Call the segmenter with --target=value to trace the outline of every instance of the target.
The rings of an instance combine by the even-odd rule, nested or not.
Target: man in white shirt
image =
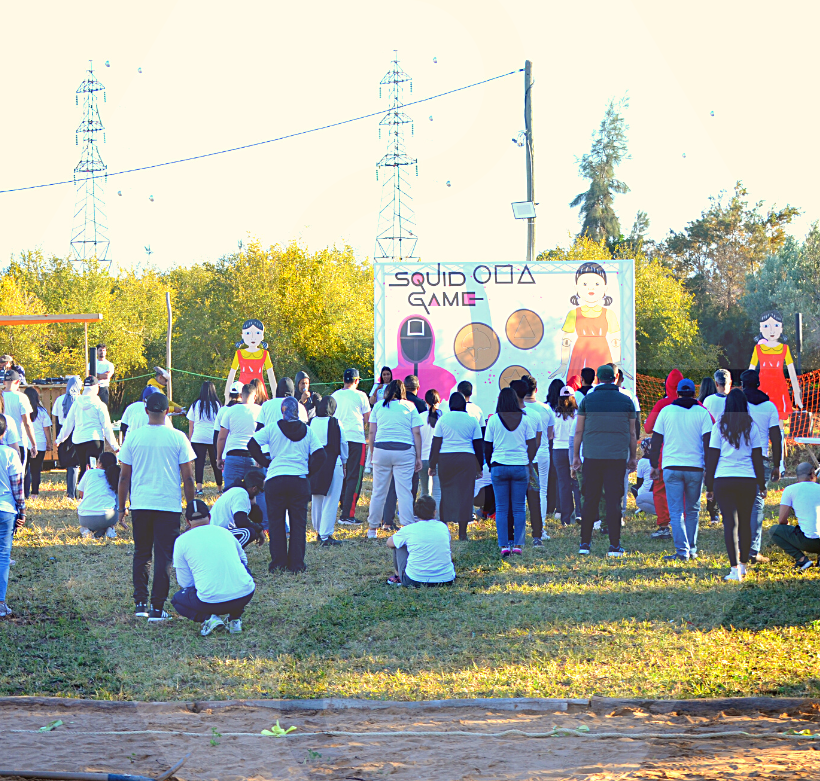
[[[361,490],[367,451],[365,431],[370,419],[370,403],[366,394],[358,389],[360,378],[359,369],[350,367],[344,371],[344,388],[336,391],[332,395],[336,401],[337,407],[335,415],[348,443],[348,456],[344,481],[341,497],[341,512],[339,523],[349,525],[363,523],[355,515],[356,508]]]
[[[149,420],[145,405],[145,401],[141,400],[137,400],[125,408],[120,424],[120,435],[123,441],[128,431],[134,431],[148,424]],[[173,428],[170,417],[166,416],[165,421],[165,425],[169,428]],[[153,393],[159,392],[154,389],[145,397],[146,399]]]
[[[114,364],[107,360],[107,348],[105,344],[98,344],[96,348],[96,375],[99,381],[99,398],[107,407],[109,400],[109,387],[112,376],[113,377],[115,368]]]
[[[717,392],[705,398],[703,404],[713,417],[717,423],[725,410],[726,397],[731,388],[731,375],[729,371],[725,369],[720,369],[715,372],[713,376]]]
[[[463,381],[458,384],[457,389],[465,398],[467,403],[466,412],[477,421],[483,432],[486,427],[486,421],[482,409],[476,404],[471,401],[471,397],[473,394],[473,384],[467,381]]]
[[[800,572],[814,566],[805,552],[820,554],[820,489],[813,466],[809,463],[804,462],[799,464],[796,470],[797,482],[786,487],[782,494],[779,511],[779,523],[771,529],[771,541],[795,559],[795,566]],[[789,517],[793,512],[799,523],[795,526],[789,525]]]
[[[228,615],[228,632],[234,634],[242,632],[241,615],[255,593],[255,584],[248,568],[247,557],[238,541],[225,528],[211,523],[208,507],[202,500],[195,499],[186,507],[186,520],[189,527],[176,541],[173,554],[173,560],[177,581],[181,588],[172,598],[172,604],[180,615],[202,624],[200,634],[206,636],[216,629],[226,627],[221,615]]]
[[[265,473],[260,469],[251,469],[243,480],[222,493],[210,510],[211,523],[227,529],[239,542],[242,548],[254,541],[261,545],[266,540],[262,525],[262,512],[255,500],[264,492]]]
[[[166,395],[154,392],[145,401],[149,419],[148,425],[131,433],[120,450],[121,471],[118,488],[119,523],[125,528],[126,502],[130,493],[134,544],[133,577],[135,616],[148,618],[149,623],[167,620],[164,604],[169,592],[174,543],[179,533],[181,505],[180,474],[182,478],[187,505],[195,499],[195,488],[193,466],[196,456],[186,436],[180,431],[164,426],[169,403]],[[153,552],[155,556],[150,611],[147,603],[149,572]]]
[[[25,472],[27,458],[26,437],[31,445],[31,457],[37,456],[38,452],[36,445],[34,432],[30,415],[33,411],[28,397],[19,390],[21,377],[18,372],[12,369],[6,369],[4,376],[5,389],[3,393],[4,409],[4,414],[14,419],[17,429],[22,437],[22,443],[20,449],[21,461]]]
[[[541,524],[533,524],[533,546],[537,547],[541,546],[544,539],[549,540],[549,536],[543,532],[543,518],[547,506],[548,482],[550,467],[552,441],[554,437],[555,415],[551,407],[537,400],[537,382],[534,377],[526,375],[520,379],[527,384],[528,392],[523,400],[524,404],[523,409],[525,413],[536,412],[541,418],[542,433],[539,446],[536,455],[536,462],[539,479],[538,503],[537,507],[535,501],[530,499],[530,493],[535,494],[534,489],[528,489],[528,498],[531,516],[534,510],[541,515]],[[536,528],[540,528],[540,533],[536,536]]]

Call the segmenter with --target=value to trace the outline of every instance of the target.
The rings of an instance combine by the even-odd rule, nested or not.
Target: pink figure
[[[403,380],[406,376],[414,374],[419,377],[420,387],[419,395],[422,399],[426,390],[433,389],[438,391],[442,399],[447,400],[456,383],[456,378],[451,372],[434,364],[435,336],[432,326],[426,318],[418,316],[411,316],[402,321],[397,335],[399,364],[393,371],[394,378]]]

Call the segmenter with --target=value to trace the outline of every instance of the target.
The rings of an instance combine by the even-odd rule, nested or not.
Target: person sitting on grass
[[[251,469],[243,479],[223,492],[210,510],[211,524],[220,526],[228,530],[239,542],[243,549],[253,541],[260,545],[264,543],[265,537],[262,521],[262,511],[254,499],[264,492],[265,473],[260,469]]]
[[[795,559],[795,567],[801,571],[815,566],[805,553],[820,553],[820,488],[813,466],[807,462],[801,462],[796,469],[797,481],[784,489],[780,502],[779,521],[771,530],[771,541]],[[788,520],[791,512],[797,517],[798,525],[789,525]]]
[[[247,565],[247,557],[238,540],[226,529],[211,522],[208,506],[201,499],[193,499],[186,508],[187,529],[175,542],[173,560],[177,581],[181,588],[172,598],[172,604],[180,615],[202,624],[200,634],[205,637],[218,628],[226,626],[221,616],[228,614],[228,632],[235,634],[242,632],[241,616],[255,593],[255,584]]]
[[[88,469],[80,480],[77,488],[81,497],[80,503],[77,509],[81,533],[83,537],[89,537],[93,534],[96,538],[106,537],[116,539],[115,527],[118,505],[117,497],[118,483],[121,471],[114,453],[104,452],[97,461],[96,468]]]
[[[445,585],[452,584],[456,577],[450,551],[450,532],[446,523],[436,520],[436,502],[431,496],[427,495],[419,498],[414,504],[415,522],[404,526],[397,532],[387,539],[387,546],[393,549],[395,573],[386,581],[391,585],[411,586],[418,587],[422,585]]]

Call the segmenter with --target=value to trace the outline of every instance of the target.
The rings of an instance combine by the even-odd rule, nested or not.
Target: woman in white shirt
[[[29,415],[35,438],[35,442],[37,453],[36,457],[31,454],[31,443],[29,443],[29,456],[26,462],[26,473],[24,487],[26,497],[39,495],[42,467],[46,453],[52,451],[51,419],[47,409],[42,405],[39,392],[34,386],[27,386],[24,391],[32,406],[32,411]]]
[[[419,490],[419,496],[431,495],[436,503],[436,517],[439,517],[439,510],[441,498],[441,488],[438,474],[429,475],[429,461],[432,442],[437,422],[443,415],[439,408],[441,401],[440,395],[436,389],[430,389],[425,394],[425,400],[428,410],[427,415],[423,416],[423,424],[420,431],[422,444],[422,468],[420,473]]]
[[[221,406],[213,382],[207,381],[202,383],[199,398],[190,405],[187,417],[189,424],[189,439],[196,455],[195,471],[196,495],[203,495],[203,481],[206,456],[210,455],[210,461],[217,487],[221,491],[223,481],[222,472],[217,465],[216,448],[213,434],[215,421]]]
[[[576,522],[576,513],[580,514],[581,505],[578,481],[571,469],[574,436],[577,414],[577,405],[573,390],[568,386],[564,386],[560,391],[555,413],[555,424],[553,444],[553,460],[555,464],[559,496],[558,504],[561,508],[561,526],[566,526]]]
[[[81,499],[77,509],[81,533],[84,538],[90,536],[116,538],[115,523],[117,516],[117,493],[120,471],[115,454],[106,452],[101,455],[95,468],[86,471],[80,481],[78,487]]]
[[[392,381],[393,380],[392,371],[389,367],[383,366],[380,372],[379,382],[373,386],[369,399],[370,401],[371,407],[375,407],[377,403],[384,400],[384,396],[387,388]]]
[[[533,418],[524,414],[520,408],[516,392],[508,386],[499,393],[496,409],[496,414],[490,417],[485,434],[485,458],[490,467],[496,503],[496,521],[498,541],[502,556],[508,557],[511,553],[521,555],[526,531],[526,496],[529,479],[528,467],[537,453],[536,428]],[[514,540],[509,540],[508,519],[511,504],[514,524]]]
[[[724,536],[731,569],[725,580],[742,581],[747,569],[752,541],[751,520],[754,502],[758,492],[765,497],[766,491],[761,438],[759,431],[748,411],[748,402],[742,390],[737,388],[727,394],[724,414],[713,427],[707,455],[705,482],[708,500],[716,499],[721,511],[724,528]]]
[[[449,401],[450,411],[444,414],[436,425],[429,457],[429,473],[432,477],[440,470],[441,497],[440,518],[445,523],[458,523],[459,540],[467,540],[467,527],[472,517],[473,500],[476,475],[481,473],[483,462],[483,441],[478,421],[467,413],[467,404],[464,396],[457,391],[451,394]]]
[[[387,387],[383,401],[376,403],[369,420],[371,461],[373,470],[373,485],[368,520],[368,538],[376,538],[378,526],[382,517],[391,479],[394,479],[398,502],[400,525],[412,523],[414,518],[412,488],[413,473],[421,470],[421,417],[415,405],[407,400],[404,384],[401,380],[393,380]]]
[[[82,379],[77,375],[71,375],[66,378],[67,382],[66,392],[56,399],[52,408],[52,416],[56,418],[55,429],[55,437],[59,438],[59,435],[74,401],[82,392]],[[73,448],[66,445],[58,450],[58,457],[60,466],[66,469],[66,494],[68,498],[75,499],[79,472],[78,463]]]

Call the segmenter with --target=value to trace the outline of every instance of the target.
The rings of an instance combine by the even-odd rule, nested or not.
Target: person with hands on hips
[[[370,401],[371,407],[374,407],[378,401],[382,401],[387,387],[393,380],[392,371],[389,367],[383,366],[381,370],[378,383],[373,386],[369,399]]]

